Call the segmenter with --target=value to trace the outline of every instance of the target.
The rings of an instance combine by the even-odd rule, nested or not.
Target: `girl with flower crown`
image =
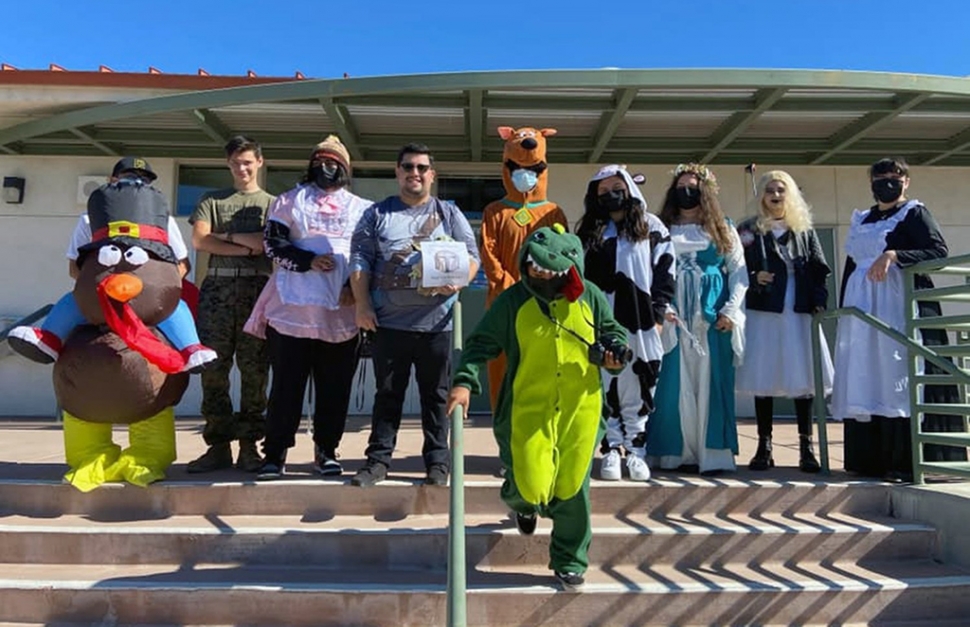
[[[745,319],[744,302],[748,279],[743,250],[738,234],[722,213],[717,197],[718,188],[716,178],[708,168],[697,163],[681,164],[675,169],[659,218],[669,228],[676,255],[676,290],[673,302],[666,310],[662,336],[667,353],[663,360],[656,395],[656,410],[647,426],[646,446],[650,465],[667,469],[697,470],[706,476],[734,470],[738,444],[735,410],[735,365],[743,360]]]
[[[748,268],[751,285],[746,298],[747,313],[746,358],[737,375],[738,392],[753,394],[759,442],[757,450],[749,465],[749,470],[762,471],[774,466],[772,447],[773,397],[794,398],[800,448],[799,468],[804,472],[817,473],[821,469],[812,449],[811,412],[815,387],[811,339],[812,314],[825,309],[828,297],[826,279],[831,273],[812,223],[811,212],[795,181],[786,171],[774,170],[762,176],[757,186],[758,214],[742,222],[738,228]],[[833,367],[827,344],[821,341],[823,390],[831,392]]]

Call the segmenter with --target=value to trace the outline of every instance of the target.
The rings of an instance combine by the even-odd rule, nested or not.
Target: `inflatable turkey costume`
[[[63,324],[56,336],[46,329],[18,328],[8,341],[16,351],[38,361],[38,348],[54,359],[53,386],[63,412],[66,460],[70,468],[64,479],[85,492],[105,482],[123,481],[142,486],[165,477],[165,471],[175,459],[174,405],[179,402],[188,384],[188,357],[201,350],[191,313],[181,298],[181,278],[166,232],[170,212],[163,194],[140,179],[128,179],[102,186],[89,197],[88,212],[93,241],[79,249],[79,272],[73,292],[64,296],[49,316],[61,320],[79,319],[80,326]],[[128,424],[130,445],[123,450],[111,440],[113,424]],[[162,324],[165,334],[154,328]]]

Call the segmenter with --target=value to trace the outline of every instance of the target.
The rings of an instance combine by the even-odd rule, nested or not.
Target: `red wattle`
[[[111,330],[119,336],[129,348],[136,351],[166,374],[174,374],[182,371],[186,362],[180,353],[163,342],[153,334],[127,303],[119,303],[108,296],[102,282],[97,287],[98,298],[107,324]]]

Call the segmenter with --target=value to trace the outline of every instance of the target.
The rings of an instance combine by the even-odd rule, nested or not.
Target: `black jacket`
[[[796,313],[811,314],[817,309],[824,309],[827,303],[828,293],[826,280],[831,272],[815,230],[799,233],[788,231],[776,240],[772,232],[760,233],[756,224],[757,218],[751,218],[739,224],[738,229],[744,249],[746,263],[749,273],[749,287],[746,297],[746,308],[752,310],[779,313],[783,312],[788,276],[787,267],[779,252],[779,247],[786,247],[792,260],[795,283],[795,298],[794,309]],[[774,281],[764,286],[758,284],[756,277],[761,270],[774,274]]]

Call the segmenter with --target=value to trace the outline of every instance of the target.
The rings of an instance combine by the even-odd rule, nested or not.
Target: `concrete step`
[[[928,561],[878,562],[846,566],[765,564],[756,567],[734,566],[696,568],[623,566],[591,569],[582,593],[560,591],[544,568],[513,568],[469,572],[468,625],[639,625],[736,625],[873,624],[909,621],[929,625],[945,620],[966,619],[969,572]],[[424,571],[328,569],[195,564],[190,566],[110,566],[0,565],[0,621],[42,623],[223,625],[228,623],[254,625],[444,625],[446,620],[445,573]]]
[[[57,481],[15,480],[0,481],[0,515],[18,515],[41,518],[69,515],[87,516],[97,520],[118,521],[167,518],[182,515],[299,515],[311,520],[326,520],[338,515],[372,516],[379,520],[394,520],[409,516],[447,514],[450,488],[422,486],[417,479],[387,481],[368,489],[350,486],[348,476],[337,480],[307,479],[260,483],[254,482],[164,481],[144,489],[122,484],[107,484],[87,495]],[[854,481],[827,482],[823,479],[812,481],[745,480],[722,478],[679,477],[642,483],[593,481],[591,492],[592,512],[604,514],[650,512],[655,515],[746,514],[814,512],[824,514],[840,512],[861,515],[889,515],[891,486],[878,482]],[[469,481],[465,487],[466,513],[504,515],[506,510],[497,493],[502,481]]]
[[[73,514],[45,520],[12,515],[0,520],[0,554],[5,562],[24,564],[148,564],[243,563],[249,565],[309,565],[364,568],[444,568],[448,549],[446,516],[417,515],[395,520],[381,520],[371,516],[341,516],[320,521],[296,516],[176,516],[160,520],[104,522]],[[659,517],[647,514],[593,515],[594,534],[589,560],[603,566],[673,564],[688,566],[777,562],[855,562],[867,559],[923,559],[932,556],[937,534],[930,526],[887,518],[867,519],[839,513],[823,515],[735,514],[727,518],[709,514]],[[533,537],[520,536],[509,518],[473,514],[466,519],[466,556],[470,566],[546,565],[551,528],[550,522],[542,519]]]

